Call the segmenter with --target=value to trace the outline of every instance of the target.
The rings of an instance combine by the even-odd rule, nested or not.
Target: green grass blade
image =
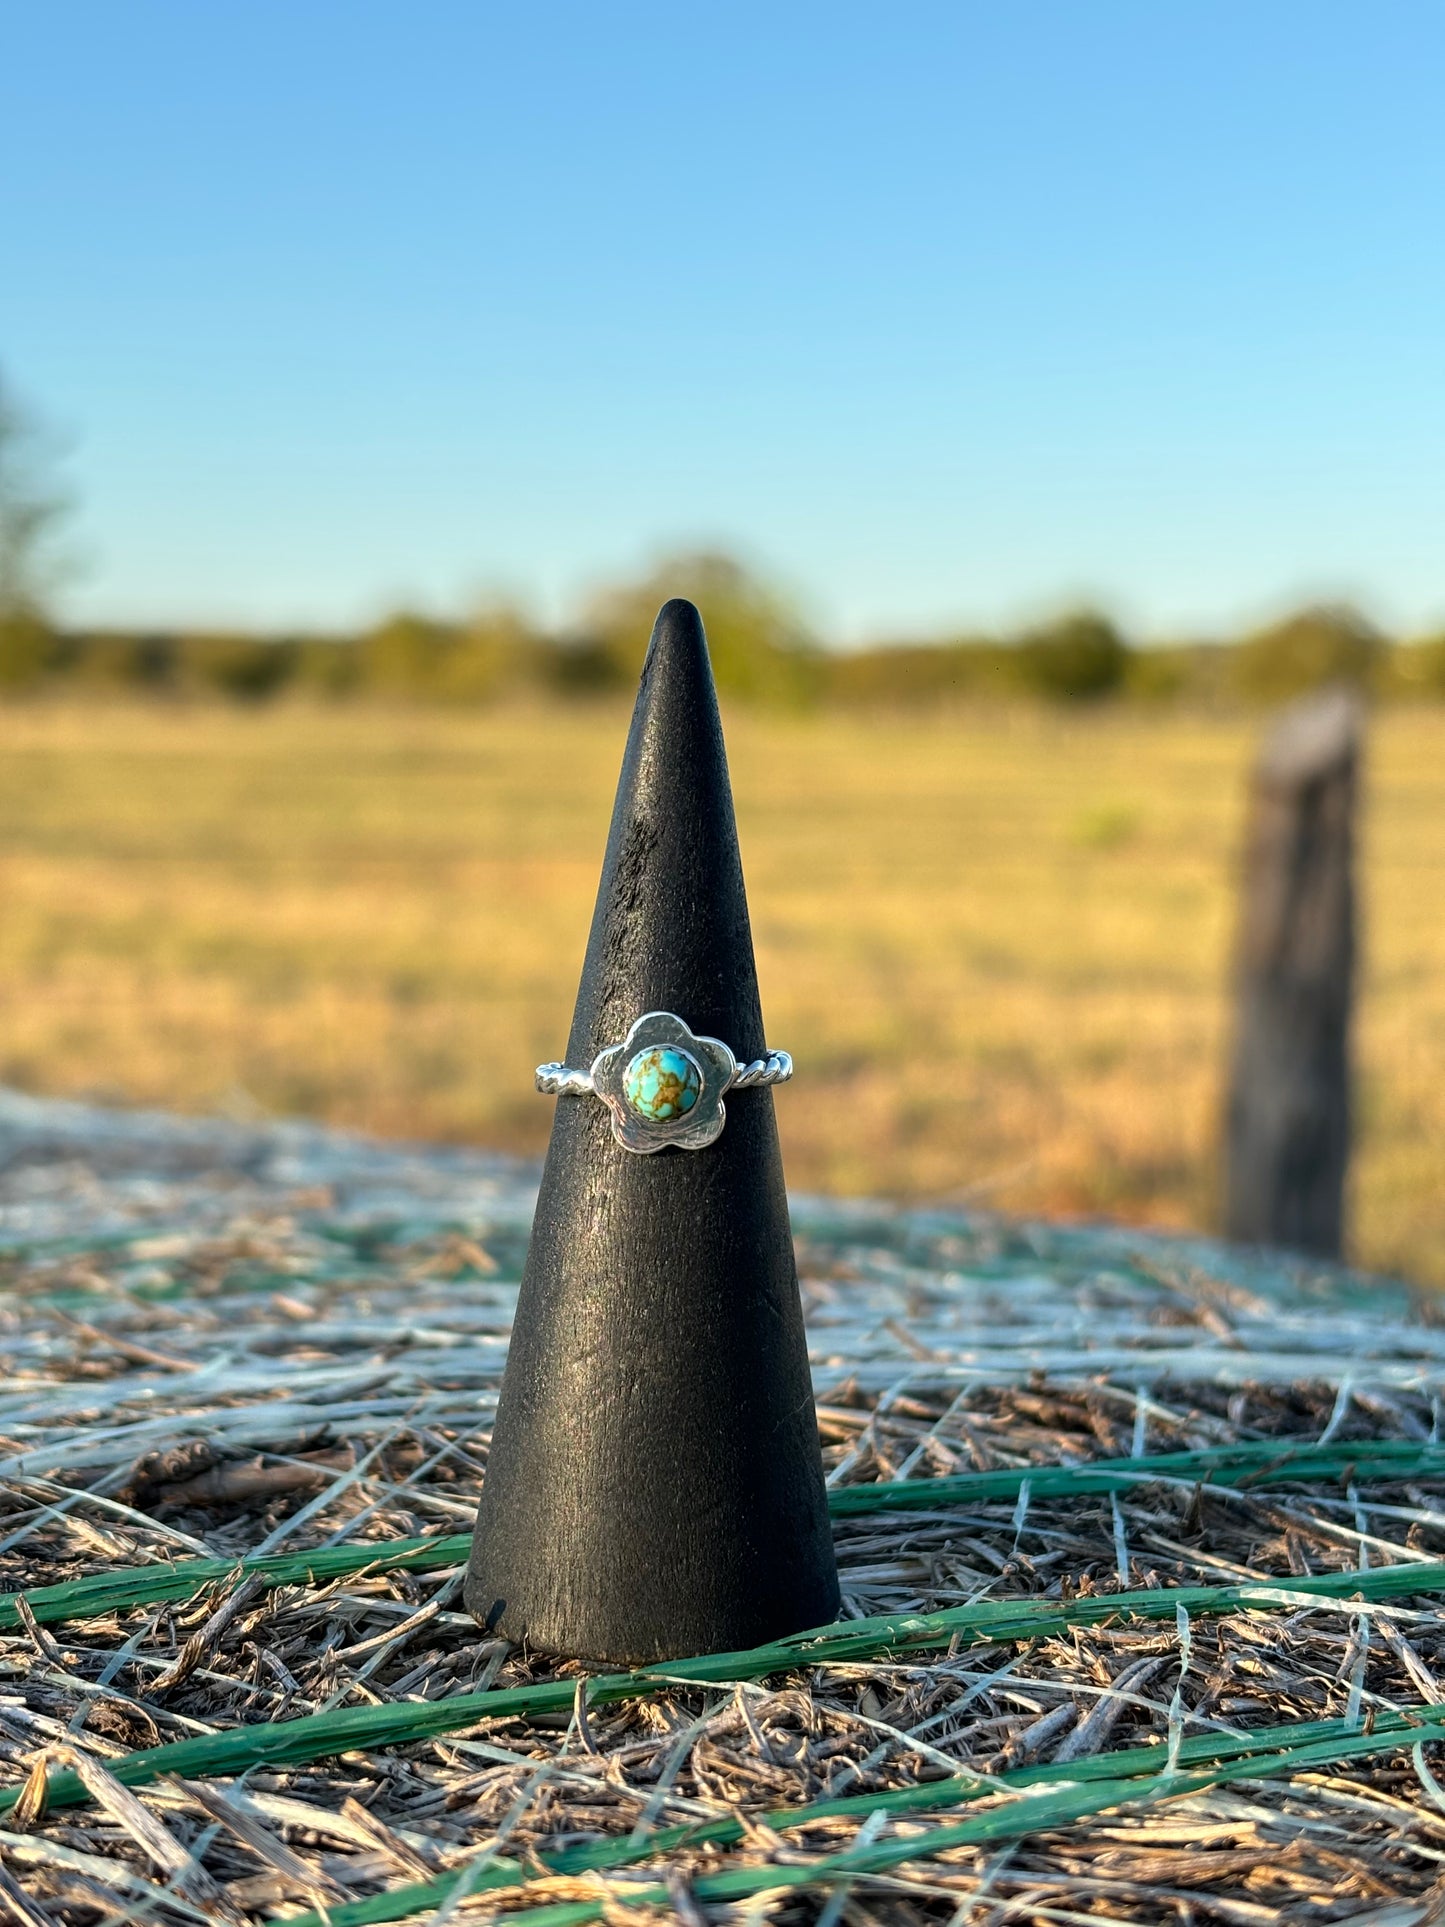
[[[22,1594],[40,1624],[91,1619],[137,1607],[190,1600],[206,1587],[258,1574],[268,1587],[323,1584],[364,1571],[433,1570],[464,1562],[470,1541],[467,1533],[436,1538],[395,1540],[373,1545],[347,1545],[249,1558],[195,1558],[115,1570],[68,1582],[31,1589]],[[0,1631],[20,1628],[16,1594],[0,1595]]]
[[[1036,1498],[1096,1494],[1162,1479],[1230,1486],[1264,1486],[1310,1479],[1445,1476],[1445,1447],[1406,1441],[1362,1441],[1340,1446],[1269,1441],[1186,1452],[1092,1462],[1076,1466],[1014,1468],[940,1478],[863,1484],[830,1490],[829,1509],[835,1518],[908,1509],[930,1509],[1017,1499],[1025,1481]],[[468,1534],[335,1547],[242,1560],[195,1559],[123,1569],[25,1592],[26,1601],[41,1625],[87,1619],[133,1608],[189,1599],[205,1586],[256,1573],[270,1586],[321,1584],[362,1571],[437,1570],[465,1562],[469,1545]],[[15,1595],[0,1596],[0,1631],[20,1628]]]
[[[1121,1754],[1009,1776],[1002,1782],[1019,1791],[1043,1783],[1046,1775],[1062,1783],[1057,1791],[990,1808],[986,1813],[918,1835],[825,1855],[805,1865],[769,1864],[724,1869],[693,1881],[691,1892],[700,1903],[740,1900],[772,1889],[809,1887],[881,1872],[964,1845],[1006,1841],[1052,1830],[1111,1811],[1144,1806],[1240,1779],[1261,1779],[1387,1751],[1412,1742],[1445,1740],[1445,1715],[1436,1710],[1415,1720],[1398,1718],[1368,1734],[1339,1722],[1321,1722],[1336,1728],[1330,1735],[1222,1760],[1200,1771],[1120,1775]],[[324,1919],[334,1927],[369,1927],[445,1904],[454,1894],[505,1885],[525,1888],[520,1869],[511,1864],[469,1879],[468,1868],[331,1910]],[[781,1828],[846,1813],[926,1811],[933,1787],[916,1787],[768,1815],[766,1823]],[[603,1918],[609,1899],[517,1907],[507,1918],[525,1918],[534,1927],[574,1927]],[[585,1864],[579,1854],[544,1857],[548,1877],[627,1864],[621,1856],[604,1858],[594,1850]],[[661,1908],[673,1904],[667,1887],[621,1889],[609,1898]],[[995,1789],[965,1778],[936,1784],[940,1799],[961,1802]],[[736,1821],[714,1823],[733,1832],[670,1828],[669,1834],[731,1842],[743,1833]],[[628,1859],[652,1857],[687,1842],[658,1834]],[[320,1915],[287,1916],[286,1927],[326,1927]],[[1167,1755],[1166,1746],[1132,1750]],[[1080,1769],[1087,1764],[1099,1770],[1087,1779]]]
[[[1351,1736],[1285,1748],[1272,1755],[1247,1757],[1191,1774],[1163,1773],[1146,1780],[1100,1780],[1091,1785],[1066,1785],[1060,1791],[994,1809],[973,1819],[932,1829],[927,1834],[828,1855],[811,1866],[730,1869],[698,1880],[692,1889],[699,1901],[741,1898],[776,1885],[805,1886],[854,1874],[878,1872],[961,1845],[1021,1837],[1050,1830],[1122,1806],[1146,1805],[1238,1780],[1266,1778],[1389,1751],[1405,1743],[1401,1734],[1362,1733],[1359,1729]],[[1445,1737],[1445,1716],[1438,1713],[1410,1729],[1410,1739],[1436,1741]],[[544,1927],[551,1909],[526,1909],[534,1927]],[[648,1893],[647,1904],[670,1904],[666,1888]],[[573,1918],[598,1918],[605,1904],[599,1901],[593,1914]],[[628,1894],[634,1905],[643,1896]]]
[[[1239,1487],[1333,1479],[1347,1473],[1358,1478],[1445,1474],[1445,1446],[1397,1440],[1327,1444],[1273,1440],[1184,1452],[1088,1462],[1080,1465],[1015,1468],[938,1478],[864,1484],[830,1489],[829,1506],[833,1516],[1016,1499],[1026,1481],[1034,1497],[1101,1493],[1161,1479]]]
[[[822,1627],[745,1651],[700,1656],[593,1678],[588,1696],[597,1705],[641,1697],[675,1683],[732,1683],[826,1663],[845,1663],[946,1645],[955,1638],[965,1644],[1020,1641],[1120,1618],[1173,1619],[1180,1605],[1192,1614],[1290,1606],[1314,1599],[1379,1600],[1445,1589],[1445,1564],[1432,1563],[1312,1576],[1278,1583],[1156,1589],[1057,1602],[988,1600],[932,1613],[885,1616]],[[529,1718],[570,1709],[576,1682],[565,1679],[456,1695],[434,1702],[396,1702],[348,1707],[287,1721],[244,1726],[135,1752],[109,1768],[126,1785],[146,1784],[169,1772],[187,1776],[232,1775],[263,1765],[300,1764],[353,1751],[425,1739],[487,1720]],[[50,1775],[47,1802],[56,1807],[82,1803],[88,1796],[73,1770]],[[0,1790],[0,1813],[13,1807],[20,1789]]]
[[[865,1817],[878,1810],[904,1814],[966,1804],[1005,1787],[1022,1791],[1056,1782],[1156,1778],[1169,1753],[1166,1741],[1059,1765],[1049,1764],[1016,1769],[985,1782],[967,1774],[885,1791],[837,1798],[762,1814],[762,1823],[779,1832],[833,1818]],[[711,1820],[685,1823],[658,1830],[636,1845],[629,1836],[583,1844],[537,1857],[549,1878],[615,1869],[705,1844],[727,1847],[745,1836],[742,1821],[730,1815]],[[376,1927],[447,1902],[466,1870],[458,1870],[427,1881],[414,1882],[320,1913],[284,1916],[285,1927]],[[1339,1719],[1271,1727],[1240,1735],[1206,1735],[1182,1742],[1177,1759],[1185,1769],[1250,1756],[1268,1757],[1283,1748],[1350,1738],[1360,1730]],[[524,1885],[533,1872],[516,1862],[500,1858],[473,1875],[468,1892]],[[1391,1713],[1378,1718],[1374,1732],[1381,1737],[1394,1730],[1400,1744],[1411,1744],[1425,1733],[1420,1721]]]

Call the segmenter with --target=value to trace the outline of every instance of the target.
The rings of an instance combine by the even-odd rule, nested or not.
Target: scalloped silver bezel
[[[726,1119],[723,1097],[737,1072],[737,1061],[730,1047],[716,1038],[696,1035],[684,1021],[671,1012],[653,1010],[636,1019],[623,1043],[605,1048],[593,1061],[591,1072],[593,1090],[608,1106],[614,1138],[626,1150],[643,1155],[670,1147],[693,1150],[707,1147],[720,1135]],[[657,1046],[675,1046],[691,1055],[701,1072],[702,1088],[693,1108],[679,1119],[656,1122],[643,1118],[628,1104],[622,1087],[627,1065],[636,1051]]]

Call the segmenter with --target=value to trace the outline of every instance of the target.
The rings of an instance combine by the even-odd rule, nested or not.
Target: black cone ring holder
[[[468,1609],[492,1632],[550,1653],[627,1664],[750,1646],[833,1619],[840,1604],[771,1089],[740,1088],[722,1106],[722,1058],[709,1084],[706,1053],[687,1050],[701,1071],[695,1125],[718,1123],[705,1142],[646,1143],[653,1155],[634,1155],[613,1131],[628,1094],[558,1097],[465,1584]],[[679,1019],[695,1043],[722,1042],[739,1064],[767,1056],[724,746],[701,620],[689,602],[669,601],[657,618],[631,725],[565,1062],[589,1067],[645,1016]]]

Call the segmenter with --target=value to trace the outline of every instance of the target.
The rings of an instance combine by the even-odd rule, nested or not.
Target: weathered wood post
[[[1284,713],[1268,736],[1255,768],[1245,855],[1237,970],[1237,1018],[1226,1124],[1226,1234],[1236,1240],[1280,1246],[1329,1257],[1341,1255],[1351,1120],[1349,1038],[1356,944],[1353,862],[1357,776],[1363,730],[1361,702],[1348,690],[1334,689],[1301,700]]]

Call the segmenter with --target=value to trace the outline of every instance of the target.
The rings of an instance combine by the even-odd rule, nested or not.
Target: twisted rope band
[[[551,1062],[538,1066],[536,1073],[536,1089],[545,1094],[557,1095],[570,1094],[585,1095],[593,1093],[594,1088],[590,1069],[570,1069],[560,1062]]]
[[[764,1056],[738,1068],[728,1088],[735,1089],[784,1083],[793,1077],[794,1066],[792,1056],[785,1051],[771,1051]]]

